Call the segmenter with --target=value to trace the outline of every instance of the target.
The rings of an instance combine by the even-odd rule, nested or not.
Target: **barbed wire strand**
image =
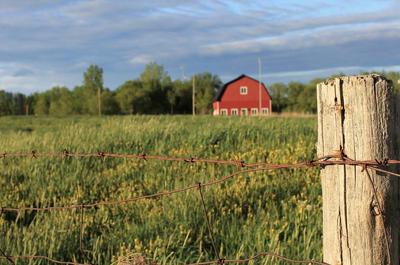
[[[270,257],[285,261],[294,264],[305,264],[326,265],[330,265],[330,264],[313,260],[298,260],[285,257],[285,256],[274,253],[266,252],[262,252],[248,258],[242,259],[231,260],[229,259],[224,259],[223,262],[224,264],[231,263],[246,263],[257,259],[261,257]],[[217,264],[221,264],[221,260],[213,260],[215,261],[210,261],[194,263],[187,265],[202,265]]]
[[[385,242],[388,258],[388,265],[390,265],[392,264],[391,259],[390,246],[388,237],[388,233],[386,227],[385,222],[383,209],[380,202],[380,197],[382,198],[382,202],[384,202],[382,196],[378,196],[378,192],[376,188],[372,178],[370,174],[367,166],[365,166],[364,169],[371,185],[374,196],[376,200],[376,205],[378,208],[379,213],[378,213],[382,222],[382,225],[384,230],[384,234]]]
[[[79,245],[81,258],[83,261],[85,254],[83,250],[84,249],[83,244],[83,240],[84,218],[84,209],[82,206],[80,209],[80,222]]]
[[[221,259],[210,261],[192,263],[186,265],[204,265],[213,264],[244,263],[264,257],[270,257],[274,258],[294,264],[305,264],[326,265],[330,265],[330,264],[313,260],[298,260],[289,258],[285,256],[274,253],[262,252],[263,253],[258,253],[250,257],[243,259],[238,259],[234,260],[228,259]],[[46,260],[52,262],[56,264],[73,265],[92,265],[92,264],[72,262],[61,261],[49,258],[49,257],[44,256],[24,255],[19,256],[10,256],[8,257],[15,260],[20,259],[30,259],[28,260],[37,259],[41,259]],[[1,259],[5,257],[0,257]]]
[[[339,165],[348,165],[359,166],[363,168],[367,166],[371,169],[380,171],[386,173],[393,173],[388,171],[377,168],[374,164],[371,164],[364,161],[346,160],[332,160],[330,161],[318,159],[307,162],[303,162],[292,164],[267,164],[263,167],[254,168],[236,171],[220,179],[216,179],[200,185],[204,187],[218,184],[226,181],[240,174],[281,169],[290,169],[309,168],[318,166]],[[81,208],[93,208],[101,206],[109,206],[120,205],[130,203],[144,199],[159,198],[170,195],[187,191],[192,189],[196,189],[198,185],[194,183],[193,185],[177,189],[145,195],[137,196],[132,198],[120,200],[114,200],[94,202],[89,204],[76,204],[60,206],[38,207],[22,207],[18,208],[6,207],[0,207],[0,211],[7,212],[34,211],[40,212],[45,211],[59,211],[76,209]],[[368,160],[377,165],[381,164],[373,160]],[[337,157],[331,156],[329,156],[335,158]]]
[[[221,164],[236,165],[242,161],[234,160],[212,159],[204,158],[200,158],[188,157],[190,158],[168,156],[156,155],[148,155],[144,153],[140,154],[133,154],[111,153],[100,152],[94,153],[71,153],[65,150],[62,152],[57,153],[51,152],[36,152],[38,151],[25,152],[11,153],[3,152],[0,156],[0,158],[13,157],[27,157],[36,158],[45,157],[49,158],[53,157],[66,158],[71,157],[82,158],[101,157],[134,159],[149,160],[167,161],[176,162],[204,163],[217,164]],[[245,166],[255,166],[258,164],[249,164]]]
[[[159,198],[165,196],[171,195],[177,193],[185,192],[189,190],[198,188],[198,184],[194,184],[189,186],[182,188],[146,195],[139,196],[127,199],[121,200],[115,200],[95,202],[88,204],[75,204],[63,206],[39,207],[27,207],[15,208],[3,207],[0,209],[4,212],[36,211],[38,212],[45,211],[59,211],[76,209],[81,208],[93,208],[99,206],[106,206],[126,204],[129,203],[144,199]],[[236,176],[244,173],[248,173],[268,170],[275,169],[269,167],[267,168],[259,168],[244,170],[236,171],[231,174],[224,177],[220,179],[216,179],[206,183],[200,184],[204,187],[215,185],[226,181]]]
[[[365,170],[373,189],[374,195],[377,201],[377,206],[381,216],[385,232],[386,244],[390,262],[390,250],[388,237],[383,217],[382,207],[381,207],[375,186],[369,173],[368,169],[375,170],[393,176],[400,177],[400,174],[388,171],[380,167],[395,164],[400,164],[400,160],[386,159],[380,161],[376,160],[356,160],[350,159],[344,154],[342,148],[339,153],[321,157],[311,161],[286,164],[273,164],[264,162],[248,164],[241,160],[223,160],[196,158],[186,158],[162,156],[152,156],[144,154],[137,155],[127,154],[116,154],[100,152],[96,154],[92,153],[70,153],[65,150],[62,154],[58,153],[40,153],[33,151],[30,153],[3,153],[0,158],[13,157],[30,157],[34,158],[45,157],[102,157],[127,158],[152,159],[166,161],[174,161],[196,163],[203,163],[226,164],[237,166],[238,170],[220,179],[215,179],[204,184],[198,183],[197,184],[178,189],[139,196],[123,200],[117,200],[103,201],[86,204],[76,204],[63,206],[41,207],[28,207],[16,208],[0,207],[0,212],[38,211],[45,211],[81,209],[81,214],[84,209],[101,206],[105,206],[125,204],[143,199],[158,198],[198,188],[202,202],[208,229],[214,250],[219,260],[196,263],[200,265],[230,263],[243,263],[264,256],[268,256],[294,263],[319,264],[328,264],[311,260],[295,260],[273,253],[263,252],[242,260],[229,260],[221,259],[217,251],[212,234],[212,229],[208,217],[201,188],[222,183],[240,174],[278,169],[294,169],[316,167],[323,167],[331,165],[347,165],[360,166]],[[8,256],[2,253],[2,258],[12,262],[16,259],[44,259],[51,262],[59,264],[90,265],[71,262],[58,261],[45,256]],[[82,231],[80,232],[80,249],[82,253]],[[253,167],[250,169],[242,169],[246,167]],[[82,222],[81,220],[81,229],[82,230]]]
[[[0,251],[2,256],[0,258],[6,258],[4,259],[8,260],[8,262],[14,265],[15,265],[15,262],[9,257],[11,256],[6,255],[6,254],[0,247]]]
[[[205,218],[209,234],[213,249],[215,253],[215,256],[218,257],[219,260],[221,260],[217,249],[215,243],[213,235],[212,228],[208,215],[207,209],[205,203],[202,190],[202,184],[200,183],[198,183],[198,188],[202,205],[203,210],[204,214],[204,218]]]
[[[12,153],[4,152],[0,154],[0,158],[14,157],[19,158],[27,157],[36,158],[45,157],[49,158],[53,157],[66,158],[70,157],[81,158],[88,158],[92,157],[103,158],[120,158],[149,160],[153,160],[177,162],[197,163],[222,164],[245,167],[261,167],[271,165],[271,164],[267,162],[247,163],[242,160],[230,160],[216,159],[200,158],[188,157],[190,158],[156,155],[148,155],[144,153],[140,154],[133,154],[111,153],[102,152],[92,153],[72,153],[65,150],[62,152],[38,152],[34,150],[30,152],[22,152]],[[320,157],[320,158],[306,162],[300,163],[296,163],[296,165],[302,164],[306,165],[308,163],[313,162],[320,165],[343,165],[345,160],[345,165],[366,165],[370,166],[393,165],[400,164],[400,160],[390,159],[379,160],[375,159],[371,160],[364,160],[340,159],[336,161],[328,160],[334,158],[348,157],[338,150],[333,153],[333,154]],[[293,164],[285,164],[288,165],[295,165]]]
[[[91,265],[93,264],[82,263],[66,261],[61,261],[50,258],[46,256],[38,255],[21,255],[17,256],[8,256],[13,262],[16,260],[20,259],[29,260],[39,259],[40,260],[45,260],[51,262],[55,264],[72,265]],[[4,257],[0,257],[0,259],[4,259]],[[14,262],[13,264],[15,264]]]

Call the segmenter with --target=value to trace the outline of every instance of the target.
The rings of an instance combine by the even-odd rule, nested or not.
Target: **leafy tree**
[[[299,102],[301,93],[304,91],[305,87],[305,85],[299,82],[290,82],[288,85],[288,105],[286,109],[287,111],[296,112],[301,112],[302,110],[300,106],[301,105]]]
[[[399,94],[400,92],[400,72],[383,72],[382,74],[388,79],[392,81],[393,86],[395,93]]]
[[[114,94],[108,89],[105,89],[102,94],[102,102],[103,106],[102,107],[102,113],[107,115],[112,114],[117,114],[120,112],[118,103],[115,98]]]
[[[173,114],[174,112],[174,108],[176,104],[177,100],[177,96],[176,89],[174,87],[170,87],[172,88],[167,91],[167,99],[170,105],[171,110],[170,113]]]
[[[142,82],[139,80],[131,80],[126,82],[122,85],[116,90],[116,102],[118,103],[120,110],[123,114],[142,114],[147,112],[151,108],[151,104],[150,93],[149,93],[143,89]]]
[[[192,84],[191,80],[181,81],[183,80],[175,80],[172,85],[174,89],[175,99],[175,105],[174,109],[175,113],[179,113],[184,114],[191,113],[192,109]]]
[[[13,115],[21,115],[25,114],[25,95],[24,95],[20,93],[14,93],[12,97],[12,111]]]
[[[165,71],[163,66],[153,62],[146,65],[144,70],[141,74],[139,79],[141,81],[144,92],[144,97],[149,97],[151,101],[151,108],[148,108],[147,113],[159,114],[160,113],[165,113],[169,110],[168,105],[167,93],[171,88],[172,84],[171,79],[166,71]]]
[[[54,87],[47,93],[49,93],[50,101],[49,109],[48,110],[48,114],[55,115],[69,115],[74,113],[73,104],[74,99],[72,93],[68,88],[64,87]]]
[[[8,115],[12,115],[13,114],[12,105],[12,93],[10,93],[0,90],[0,116]]]
[[[102,92],[104,88],[103,87],[103,69],[96,65],[90,65],[84,74],[84,80],[83,85],[85,93],[86,98],[86,105],[82,108],[84,112],[91,114],[99,114],[99,105],[98,94]],[[101,103],[101,96],[100,98],[100,105]]]
[[[195,80],[195,92],[196,108],[196,112],[200,114],[207,114],[212,113],[212,106],[213,98],[215,94],[222,85],[222,82],[219,77],[208,72],[198,74],[194,76]]]
[[[272,108],[274,112],[278,112],[279,113],[283,111],[288,105],[288,89],[286,85],[282,83],[275,83],[270,86],[269,89],[272,99]]]
[[[36,114],[43,115],[47,115],[49,114],[50,102],[51,99],[50,94],[47,90],[47,92],[37,93],[34,94],[34,113]]]
[[[85,87],[83,86],[77,86],[73,89],[72,94],[72,105],[73,113],[76,114],[87,114],[88,112],[87,108],[86,99]]]

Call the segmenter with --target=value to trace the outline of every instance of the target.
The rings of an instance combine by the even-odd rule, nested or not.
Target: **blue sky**
[[[228,81],[242,73],[257,76],[257,57],[261,58],[263,69],[262,80],[268,84],[275,82],[304,81],[340,72],[355,73],[364,70],[389,70],[400,71],[400,0],[339,0],[331,1],[309,0],[299,1],[291,0],[227,1],[223,0],[119,1],[100,0],[96,1],[12,0],[0,0],[0,89],[29,93],[46,90],[55,85],[65,85],[71,88],[82,83],[82,75],[89,64],[97,64],[103,67],[105,85],[113,90],[127,80],[137,78],[147,62],[155,61],[163,65],[173,79],[183,78],[198,72],[209,71],[219,75],[223,81]]]

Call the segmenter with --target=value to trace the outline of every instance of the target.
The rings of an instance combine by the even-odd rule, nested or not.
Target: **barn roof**
[[[220,101],[227,87],[232,83],[236,82],[236,81],[241,79],[245,77],[246,77],[257,82],[259,82],[259,80],[253,78],[247,75],[243,74],[241,74],[241,75],[234,79],[224,84],[217,92],[213,100],[214,101]],[[266,88],[265,84],[262,81],[262,86],[264,87],[268,94],[269,96],[269,93],[267,89]]]

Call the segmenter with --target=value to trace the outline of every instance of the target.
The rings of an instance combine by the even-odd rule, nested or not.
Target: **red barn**
[[[213,115],[230,115],[234,116],[236,115],[245,116],[249,115],[253,116],[261,114],[262,115],[267,115],[271,113],[271,98],[264,84],[249,76],[243,74],[238,77],[225,84],[217,93],[214,99],[213,106]]]

